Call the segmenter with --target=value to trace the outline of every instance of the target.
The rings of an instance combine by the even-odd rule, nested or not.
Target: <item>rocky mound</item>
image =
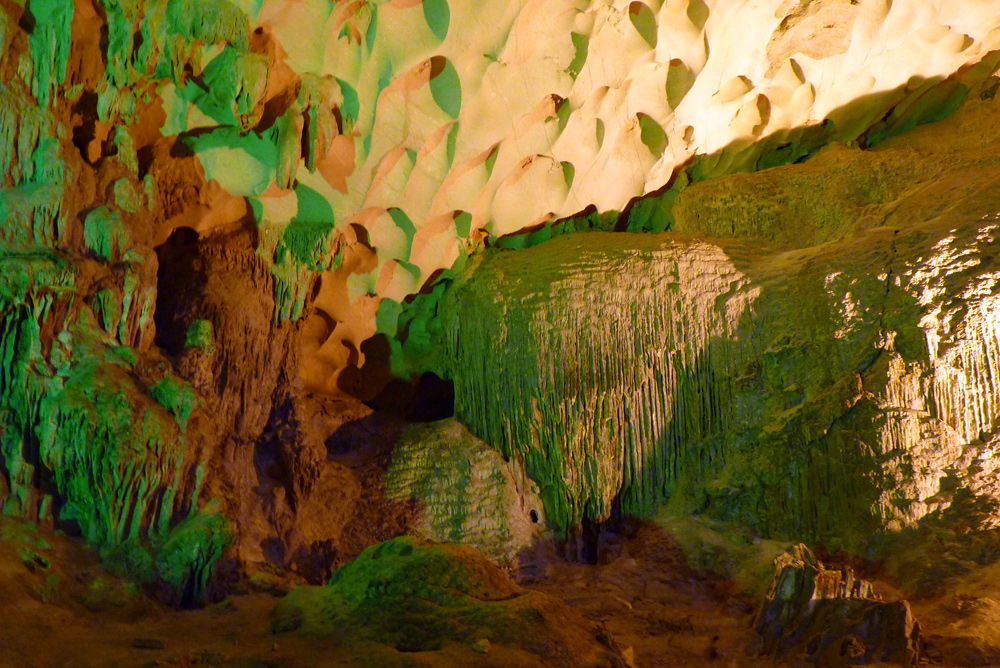
[[[356,560],[338,570],[326,587],[301,587],[290,592],[276,607],[271,630],[277,633],[295,631],[306,634],[335,637],[346,643],[364,641],[385,644],[404,652],[436,651],[448,644],[462,643],[471,652],[487,652],[495,646],[519,658],[518,664],[530,657],[541,666],[596,666],[622,660],[612,638],[555,598],[520,588],[477,550],[465,546],[425,543],[409,538],[397,538],[367,550]]]

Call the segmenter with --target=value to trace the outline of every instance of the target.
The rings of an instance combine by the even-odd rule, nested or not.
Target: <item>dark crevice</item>
[[[133,40],[131,54],[133,54],[133,58],[132,60],[133,64],[137,64],[136,56],[144,43],[144,38],[142,34],[141,30],[136,30],[133,35]]]
[[[173,231],[166,241],[156,248],[159,265],[157,275],[157,295],[154,319],[156,330],[155,344],[171,355],[177,355],[184,350],[188,326],[193,319],[188,313],[199,301],[200,288],[207,279],[198,247],[198,235],[192,228],[180,227]]]
[[[149,172],[155,157],[153,145],[148,145],[141,148],[137,151],[138,179],[144,179]]]
[[[29,35],[33,33],[36,25],[36,19],[31,10],[32,1],[28,0],[25,4],[23,13],[18,24],[23,31]]]
[[[300,155],[302,160],[309,170],[313,170],[316,157],[314,144],[310,141],[310,134],[312,130],[313,122],[313,114],[309,113],[308,107],[301,115],[303,125],[300,140]]]
[[[885,321],[886,312],[894,276],[893,269],[894,262],[897,256],[896,238],[900,230],[894,230],[892,240],[890,244],[890,256],[886,264],[886,272],[885,287],[882,296],[882,301],[877,318],[878,326],[878,335],[881,340],[876,342],[875,353],[868,362],[860,366],[857,371],[859,379],[863,387],[863,374],[875,365],[884,353],[888,351],[886,347],[889,337],[889,333]]]
[[[72,114],[80,117],[79,124],[72,126],[72,143],[76,146],[85,162],[91,163],[88,157],[88,146],[96,137],[96,124],[98,117],[98,94],[93,91],[84,91],[73,105],[71,109]]]

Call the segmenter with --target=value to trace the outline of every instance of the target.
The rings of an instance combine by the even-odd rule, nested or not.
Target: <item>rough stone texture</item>
[[[337,571],[327,587],[304,587],[293,590],[275,609],[271,627],[275,633],[297,631],[318,636],[383,643],[405,652],[424,652],[440,649],[447,643],[463,643],[478,651],[495,644],[519,651],[515,665],[574,666],[625,665],[620,652],[601,630],[556,598],[517,587],[506,574],[475,549],[461,545],[424,543],[410,538],[398,538],[366,550],[357,560]]]
[[[913,602],[915,612],[923,623],[927,645],[927,657],[932,661],[958,666],[991,666],[1000,662],[1000,640],[995,631],[1000,620],[1000,591],[997,576],[1000,571],[1000,564],[994,563],[978,569],[970,558],[961,572],[951,572],[946,588],[942,587],[936,595]],[[919,566],[913,565],[910,569],[919,570]]]
[[[241,557],[252,565],[251,569],[290,569],[315,584],[326,582],[332,570],[354,558],[367,547],[404,533],[410,524],[411,502],[386,500],[382,480],[401,427],[396,420],[375,414],[368,407],[356,402],[331,401],[320,396],[293,394],[274,406],[270,420],[253,449],[251,488],[243,490],[240,545]]]
[[[753,644],[749,649],[750,653],[771,655],[776,659],[790,659],[803,654],[817,666],[838,666],[876,663],[910,667],[918,664],[920,657],[920,625],[914,620],[907,601],[884,602],[872,593],[871,583],[856,578],[850,568],[832,570],[824,568],[804,545],[799,545],[775,559],[775,572],[772,587],[757,614]]]
[[[851,3],[595,2],[368,2],[209,0],[0,0],[0,494],[5,512],[69,524],[123,561],[159,563],[156,552],[215,559],[227,538],[199,513],[213,507],[234,520],[235,558],[249,563],[295,564],[319,574],[375,537],[350,528],[343,516],[379,517],[379,473],[327,458],[325,434],[311,433],[308,391],[373,400],[392,376],[422,371],[408,355],[434,347],[441,273],[484,244],[527,244],[572,229],[685,230],[694,234],[725,234],[803,247],[916,215],[974,182],[988,200],[993,178],[987,150],[971,176],[920,163],[881,185],[853,172],[890,168],[858,158],[849,178],[827,182],[827,196],[850,190],[846,203],[812,210],[796,182],[774,190],[785,202],[762,208],[723,188],[712,198],[746,214],[741,226],[701,205],[697,182],[719,175],[800,160],[834,139],[869,147],[908,127],[949,114],[996,67],[997,8],[980,2]],[[935,471],[956,462],[981,466],[975,484],[989,492],[990,464],[975,447],[959,456],[957,447],[992,433],[989,383],[968,378],[975,405],[960,402],[965,365],[991,368],[992,347],[952,346],[959,320],[983,336],[984,297],[973,297],[981,312],[923,312],[943,333],[928,345],[935,375],[929,386],[905,327],[893,325],[900,357],[887,390],[869,394],[910,411],[897,437],[861,437],[880,454],[923,430],[914,484],[903,480],[897,500],[858,497],[856,517],[913,495],[913,507],[888,513],[905,519],[937,504]],[[694,494],[693,507],[774,508],[760,522],[775,531],[791,514],[780,502],[785,470],[805,470],[800,499],[838,478],[817,459],[800,468],[778,463],[762,486],[746,477],[747,441],[738,439],[725,457],[735,473]],[[617,473],[570,464],[544,481],[557,525],[609,511]],[[794,417],[800,460],[817,436],[801,424],[831,425],[853,399],[845,369],[868,369],[852,359],[830,368],[831,379],[802,384],[816,409]],[[715,410],[728,434],[743,406],[730,409],[704,389],[705,403],[676,437],[708,438]],[[780,294],[791,285],[731,258],[730,278],[748,283],[731,307],[748,311],[754,286]],[[646,463],[630,507],[655,505],[674,474]],[[706,242],[687,261],[709,295],[727,290],[709,268],[721,252]],[[740,331],[745,322],[711,316],[701,296],[675,304],[701,304],[705,337]],[[959,290],[918,263],[913,276],[891,269],[926,292]],[[795,405],[794,389],[775,371],[768,416]],[[906,184],[934,178],[939,189],[907,204]],[[212,326],[213,346],[192,345],[187,334],[200,321]],[[823,533],[822,508],[804,508],[804,532]],[[703,473],[718,474],[720,441],[705,451]],[[208,566],[200,563],[182,586],[201,592]],[[695,345],[682,364],[714,365]],[[396,509],[378,531],[394,532],[406,512]],[[332,432],[347,420],[350,409],[320,423]],[[180,570],[165,561],[159,575],[180,582]],[[169,542],[181,524],[196,543]],[[851,294],[877,294],[879,285],[869,279]],[[760,353],[774,343],[746,334]],[[760,322],[783,328],[783,311]],[[733,479],[732,504],[720,492]],[[341,503],[324,523],[324,506]]]
[[[573,227],[664,231],[672,222],[669,203],[686,182],[798,160],[830,141],[869,142],[949,113],[996,65],[998,8],[976,0],[885,3],[681,0],[662,3],[545,1],[427,2],[239,0],[39,0],[31,4],[7,1],[0,8],[0,204],[6,237],[88,247],[103,258],[128,239],[147,250],[183,227],[205,236],[249,222],[259,231],[259,267],[271,274],[274,320],[304,320],[294,366],[309,390],[371,399],[388,379],[390,365],[400,375],[413,371],[406,302],[483,242],[528,243],[523,238]],[[671,186],[665,198],[636,199]]]
[[[0,448],[5,484],[0,486],[0,506],[5,514],[53,522],[107,551],[141,579],[164,578],[187,600],[203,596],[213,565],[228,541],[228,523],[218,514],[199,515],[202,478],[201,450],[215,437],[214,426],[205,419],[201,401],[192,388],[143,351],[150,343],[153,287],[144,284],[141,256],[113,267],[77,256],[71,265],[64,256],[39,252],[8,251],[3,257],[0,357],[3,361],[0,394]],[[206,530],[188,530],[197,524]]]
[[[385,478],[386,495],[391,499],[415,498],[422,503],[422,516],[413,528],[417,536],[440,542],[456,542],[471,545],[496,561],[512,562],[520,550],[527,549],[543,533],[545,526],[544,508],[537,494],[537,486],[525,476],[523,468],[516,459],[506,463],[497,452],[471,435],[465,427],[453,420],[414,425],[403,431]]]
[[[508,455],[523,456],[528,475],[539,482],[550,521],[564,529],[585,519],[607,519],[617,499],[624,511],[647,516],[668,499],[676,510],[703,511],[748,523],[766,534],[833,538],[856,544],[869,540],[872,530],[901,527],[948,503],[957,488],[996,497],[993,452],[998,400],[997,255],[995,144],[983,145],[982,132],[995,116],[995,102],[986,95],[950,125],[913,134],[912,145],[890,144],[881,152],[850,151],[848,176],[830,177],[821,154],[813,163],[731,178],[766,188],[740,190],[746,206],[727,206],[716,199],[728,181],[692,185],[686,216],[717,233],[731,221],[736,239],[588,234],[563,237],[521,252],[486,252],[444,301],[443,314],[456,385],[456,413],[473,432]],[[851,209],[830,212],[827,227],[795,215],[780,189],[811,193],[817,211],[845,198],[841,187],[823,189],[828,179],[859,183],[865,172],[887,162],[914,176],[905,188],[886,176],[885,204],[864,205],[872,219],[858,223]],[[744,211],[776,210],[774,226],[754,226]],[[941,138],[947,128],[969,132],[949,146]],[[806,239],[827,243],[797,250]]]

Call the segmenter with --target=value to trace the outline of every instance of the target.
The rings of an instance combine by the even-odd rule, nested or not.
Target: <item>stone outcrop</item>
[[[474,548],[459,545],[426,543],[409,538],[398,538],[365,550],[357,560],[338,570],[327,587],[297,587],[276,606],[270,628],[277,633],[296,632],[343,641],[370,640],[406,652],[427,652],[458,643],[465,647],[455,663],[472,666],[483,661],[477,654],[489,653],[499,665],[566,666],[626,665],[623,657],[608,634],[554,597],[520,588],[506,574]]]
[[[309,390],[371,399],[387,380],[391,355],[396,373],[413,371],[404,349],[409,299],[484,242],[525,243],[520,237],[562,230],[569,216],[577,227],[663,231],[673,223],[669,202],[687,182],[799,160],[831,141],[874,141],[951,112],[997,64],[997,8],[974,0],[909,3],[771,0],[741,5],[701,0],[658,2],[479,2],[377,2],[182,0],[76,0],[64,2],[4,2],[0,8],[0,203],[6,236],[35,235],[46,244],[82,235],[102,254],[129,235],[155,247],[181,227],[203,236],[250,221],[259,232],[258,261],[271,276],[274,320],[307,320],[295,366]],[[638,199],[670,187],[667,199]],[[66,184],[93,196],[82,203]]]
[[[934,158],[839,149],[804,168],[745,182],[771,185],[769,206],[716,176],[803,160],[834,140],[866,148],[996,91],[983,86],[1000,58],[997,8],[980,2],[718,2],[377,2],[182,0],[0,0],[0,502],[5,513],[64,524],[121,563],[199,598],[217,561],[302,566],[315,579],[377,537],[352,534],[348,517],[389,507],[359,502],[362,489],[380,489],[380,475],[331,458],[326,439],[360,408],[318,418],[309,393],[374,401],[390,379],[424,372],[422,356],[441,358],[438,300],[469,255],[487,246],[524,246],[572,230],[680,231],[690,237],[647,238],[609,264],[543,259],[523,308],[549,308],[555,329],[518,330],[503,312],[499,331],[468,309],[460,346],[454,318],[449,333],[459,364],[460,412],[473,429],[536,479],[556,527],[609,515],[619,495],[625,511],[646,512],[664,501],[753,521],[765,532],[810,535],[904,523],[949,501],[937,481],[949,466],[975,494],[992,494],[994,331],[987,250],[994,228],[968,221],[993,214],[994,148],[966,145],[952,169],[941,146],[928,147]],[[813,207],[798,175],[844,162],[849,175],[822,182],[825,206]],[[493,282],[504,303],[522,298],[504,268]],[[400,501],[379,530],[391,534],[405,525]],[[436,491],[441,481],[425,475],[410,485]],[[495,403],[477,382],[496,376]],[[500,350],[494,334],[524,349]],[[485,259],[481,277],[504,263]]]
[[[452,419],[439,422],[409,426],[401,435],[385,478],[386,496],[390,499],[416,499],[421,505],[421,517],[411,528],[419,537],[440,542],[456,542],[471,545],[495,560],[510,563],[520,551],[529,548],[545,530],[544,508],[537,494],[537,486],[525,476],[523,468],[516,459],[505,462],[497,452],[471,435],[465,427]]]
[[[202,399],[184,380],[157,363],[150,353],[154,286],[145,281],[144,263],[156,261],[137,254],[115,266],[85,257],[16,248],[3,254],[0,356],[3,362],[0,390],[0,452],[4,480],[0,487],[0,503],[3,513],[53,523],[128,562],[134,575],[142,579],[162,578],[198,599],[204,592],[212,567],[229,541],[228,521],[211,511],[201,516],[202,452],[217,434],[203,411]]]
[[[771,590],[762,604],[754,623],[754,640],[747,652],[757,655],[768,655],[779,660],[789,660],[803,655],[817,666],[861,665],[874,663],[909,667],[918,665],[920,657],[920,626],[913,617],[906,601],[885,602],[873,593],[871,583],[857,578],[849,567],[838,569],[826,569],[804,545],[799,545],[775,559],[775,572]]]
[[[487,251],[453,288],[441,307],[456,385],[456,414],[475,434],[508,455],[523,457],[528,475],[539,483],[549,519],[563,530],[581,521],[606,519],[617,502],[625,512],[647,515],[663,504],[745,522],[767,535],[834,537],[858,545],[880,529],[904,526],[947,504],[957,486],[996,498],[993,453],[1000,388],[993,371],[1000,362],[996,313],[997,238],[995,145],[983,146],[980,133],[995,116],[995,103],[989,95],[949,124],[873,153],[854,150],[837,159],[847,173],[831,177],[822,155],[813,162],[690,187],[680,220],[721,235],[724,220],[733,238],[572,234],[524,251]],[[737,181],[745,206],[718,196]],[[826,178],[859,188],[856,204]],[[957,126],[967,131],[945,144],[940,133]],[[813,217],[795,214],[811,198]],[[883,192],[859,187],[865,177]],[[846,210],[826,209],[841,201]]]

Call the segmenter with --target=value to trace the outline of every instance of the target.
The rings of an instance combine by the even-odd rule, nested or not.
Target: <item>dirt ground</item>
[[[300,668],[320,666],[491,666],[526,665],[497,646],[484,655],[462,645],[446,645],[441,651],[404,653],[389,647],[270,633],[269,622],[277,597],[268,593],[248,591],[200,609],[174,610],[156,603],[133,586],[103,571],[95,554],[72,539],[10,519],[2,519],[0,531],[0,668],[116,668],[153,667]],[[600,565],[571,564],[542,549],[525,560],[519,572],[520,585],[559,597],[591,621],[602,623],[636,668],[774,666],[770,660],[746,656],[755,604],[735,584],[690,567],[675,539],[654,525],[643,525],[628,539],[601,554]],[[923,665],[948,665],[935,645],[979,665],[990,665],[989,657],[958,652],[969,645],[968,634],[1000,629],[989,592],[1000,589],[1000,570],[985,568],[937,597],[917,602],[914,608],[932,642]]]

